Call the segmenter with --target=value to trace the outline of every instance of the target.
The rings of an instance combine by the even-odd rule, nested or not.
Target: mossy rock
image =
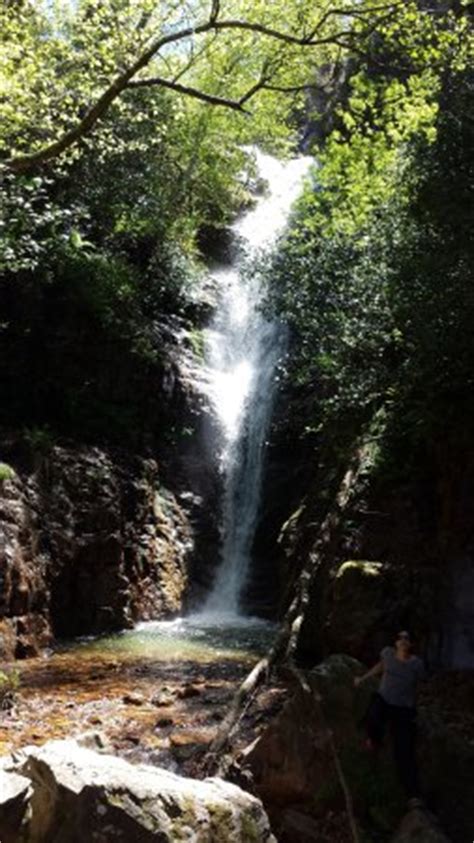
[[[394,572],[391,566],[378,561],[364,560],[350,560],[340,565],[331,582],[328,593],[327,618],[324,631],[325,649],[332,651],[342,651],[364,660],[374,656],[387,642],[389,635],[387,623],[396,617],[400,604],[399,583],[395,581]]]

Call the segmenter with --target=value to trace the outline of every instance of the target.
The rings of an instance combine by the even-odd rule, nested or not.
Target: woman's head
[[[397,650],[403,653],[407,653],[411,651],[412,647],[412,641],[410,633],[406,630],[400,630],[396,635],[395,642],[395,646]]]

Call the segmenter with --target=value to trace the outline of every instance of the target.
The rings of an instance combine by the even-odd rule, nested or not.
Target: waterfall
[[[265,195],[259,197],[255,207],[241,215],[232,227],[240,247],[231,265],[217,267],[212,273],[218,285],[219,302],[214,319],[205,333],[205,355],[207,374],[207,390],[221,429],[220,464],[223,481],[222,556],[213,587],[202,610],[207,615],[239,616],[241,610],[240,597],[247,580],[260,503],[265,444],[271,418],[276,385],[276,366],[285,349],[286,333],[282,324],[267,319],[261,310],[262,290],[257,276],[249,277],[245,270],[260,250],[269,248],[285,226],[291,207],[301,188],[302,179],[308,170],[310,159],[306,157],[282,162],[255,149],[258,174],[269,185]]]

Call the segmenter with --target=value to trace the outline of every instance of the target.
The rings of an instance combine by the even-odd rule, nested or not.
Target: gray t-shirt
[[[407,660],[396,659],[395,647],[385,647],[380,654],[384,669],[378,692],[388,704],[407,707],[414,707],[416,700],[416,687],[418,680],[424,678],[425,672],[422,660],[418,657],[413,655]]]

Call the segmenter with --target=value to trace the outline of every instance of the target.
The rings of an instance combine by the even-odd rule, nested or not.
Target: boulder
[[[429,705],[423,704],[419,705],[418,721],[419,725],[418,748],[421,785],[423,793],[435,807],[441,823],[453,839],[462,841],[471,839],[474,826],[474,741],[472,727],[473,700],[470,692],[464,702],[463,696],[458,696],[454,679],[446,677],[446,686],[445,694],[449,694],[452,709],[446,708],[446,702],[441,699],[442,689],[441,676],[438,685],[433,688],[433,698]],[[469,682],[465,690],[471,691],[471,686]],[[464,689],[461,684],[458,694]]]
[[[330,652],[346,652],[358,658],[367,659],[374,642],[378,639],[379,649],[386,643],[386,618],[392,614],[394,599],[400,595],[394,585],[392,573],[388,566],[376,561],[357,560],[345,562],[339,566],[329,586],[327,601],[327,612],[324,633],[325,648]]]
[[[243,755],[245,760],[251,767],[258,793],[264,801],[281,807],[295,803],[314,800],[320,790],[324,789],[334,773],[333,755],[330,743],[330,727],[353,739],[355,731],[353,678],[361,667],[357,661],[345,655],[334,655],[312,671],[304,674],[312,693],[306,693],[296,685],[279,713]]]
[[[369,682],[355,692],[352,679],[363,667],[355,659],[345,655],[333,655],[316,667],[301,674],[310,690],[306,691],[289,675],[287,679],[289,694],[279,713],[262,720],[263,728],[252,744],[242,751],[240,760],[243,765],[248,765],[253,776],[255,791],[265,804],[278,838],[290,839],[287,827],[289,821],[311,825],[311,819],[320,819],[329,811],[344,812],[345,804],[335,753],[352,796],[356,815],[370,817],[378,828],[390,833],[398,822],[404,807],[405,798],[398,783],[389,740],[377,759],[364,748],[364,734],[359,724],[367,707],[371,690]],[[298,818],[286,814],[296,806],[298,810]]]
[[[440,827],[436,818],[428,811],[421,809],[415,809],[408,812],[403,819],[396,833],[392,838],[391,843],[451,843]]]
[[[178,760],[184,761],[196,754],[204,751],[209,745],[214,735],[214,730],[209,730],[203,729],[199,730],[191,729],[184,729],[173,733],[170,737],[170,747],[174,757]]]
[[[26,829],[18,834],[15,843],[42,843],[50,840],[77,843],[92,840],[104,843],[114,840],[141,843],[175,843],[183,839],[202,843],[275,843],[267,817],[259,800],[235,786],[216,778],[202,781],[183,778],[163,769],[144,765],[132,765],[120,758],[95,752],[80,746],[74,740],[52,741],[42,747],[28,747],[12,759],[9,769],[16,782],[19,774],[32,783],[31,816]],[[0,838],[3,842],[4,830],[0,825]]]
[[[8,773],[0,768],[0,840],[4,843],[17,843],[19,831],[26,821],[29,809],[29,802],[32,792],[31,783],[29,779],[15,773]]]

